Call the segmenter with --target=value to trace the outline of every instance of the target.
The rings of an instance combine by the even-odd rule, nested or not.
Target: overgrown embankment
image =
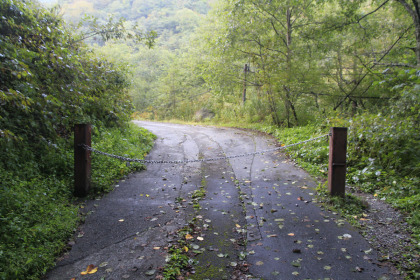
[[[38,279],[49,268],[54,265],[55,259],[66,246],[67,240],[74,233],[80,220],[78,213],[78,206],[73,196],[73,155],[72,146],[63,141],[48,151],[40,161],[30,160],[22,163],[18,170],[10,170],[0,167],[0,213],[1,219],[0,236],[0,279]],[[145,130],[130,124],[120,128],[107,129],[93,134],[93,147],[120,155],[125,155],[137,158],[143,158],[153,145],[154,136]],[[92,194],[100,194],[113,188],[116,179],[120,178],[132,171],[145,167],[136,163],[129,166],[119,160],[93,154],[92,159]],[[25,152],[30,152],[30,147],[23,147]],[[43,167],[49,168],[43,171]]]
[[[52,266],[79,222],[78,209],[73,197],[73,126],[77,123],[91,123],[93,128],[93,147],[113,153],[141,158],[146,154],[153,144],[153,135],[128,123],[132,109],[126,90],[129,83],[123,69],[95,55],[69,30],[56,11],[48,11],[29,1],[0,0],[0,187],[0,279],[38,279]],[[115,180],[135,169],[142,168],[140,164],[127,165],[116,160],[93,155],[93,168],[92,181],[94,194],[109,190]]]

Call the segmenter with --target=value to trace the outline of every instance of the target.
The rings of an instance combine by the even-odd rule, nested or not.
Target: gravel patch
[[[352,190],[354,195],[358,196],[365,202],[367,207],[364,218],[359,220],[361,232],[372,246],[379,252],[379,260],[383,266],[388,266],[396,279],[407,279],[407,274],[403,271],[412,268],[413,264],[420,263],[420,253],[416,246],[416,241],[412,238],[405,215],[400,212],[384,201],[372,195]]]

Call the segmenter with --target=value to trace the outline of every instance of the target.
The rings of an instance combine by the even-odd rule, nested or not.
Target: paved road
[[[158,268],[164,266],[167,254],[166,247],[176,240],[176,231],[194,219],[202,230],[199,235],[202,240],[192,240],[195,249],[203,252],[195,257],[199,261],[192,279],[284,279],[393,279],[386,276],[387,270],[378,264],[376,253],[358,233],[337,215],[321,209],[314,201],[314,188],[317,184],[304,172],[295,166],[280,153],[273,153],[211,162],[180,164],[149,164],[146,171],[134,174],[124,181],[120,182],[115,190],[100,200],[88,201],[84,210],[90,213],[76,235],[72,250],[46,275],[48,279],[154,279],[156,274],[150,275]],[[219,157],[225,155],[236,155],[273,148],[277,144],[270,137],[242,130],[180,125],[138,121],[137,124],[148,129],[158,136],[155,147],[147,158],[159,160],[175,160]],[[192,199],[193,192],[201,188],[206,189],[206,196],[199,203],[200,209]],[[79,275],[90,264],[100,267],[97,273],[84,276]],[[241,274],[238,268],[250,269]]]

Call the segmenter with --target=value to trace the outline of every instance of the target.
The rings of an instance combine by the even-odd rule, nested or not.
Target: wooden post
[[[328,188],[331,195],[340,196],[344,197],[345,193],[346,166],[346,159],[347,137],[347,127],[332,127],[331,130],[331,134],[329,150],[329,160],[328,183]]]
[[[85,149],[81,145],[91,146],[91,124],[76,124],[74,130],[74,190],[74,195],[78,197],[82,197],[87,195],[89,191],[90,187],[91,167],[91,151]]]

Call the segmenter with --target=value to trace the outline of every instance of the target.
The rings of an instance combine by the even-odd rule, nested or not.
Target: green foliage
[[[54,264],[55,258],[62,250],[66,240],[73,232],[78,221],[77,208],[69,203],[72,193],[69,180],[65,176],[61,177],[50,176],[44,177],[39,175],[25,180],[9,171],[2,169],[0,175],[2,183],[0,190],[0,263],[0,279],[38,279],[50,267]]]
[[[106,152],[130,158],[144,159],[145,156],[152,147],[155,136],[146,130],[131,123],[124,127],[108,129],[102,131],[94,136],[92,142],[93,148]],[[134,162],[129,164],[120,160],[93,153],[92,156],[92,184],[95,193],[100,193],[107,192],[113,189],[113,183],[118,179],[135,170],[140,170],[145,168],[144,164]]]
[[[53,141],[59,137],[67,137],[73,125],[78,122],[89,122],[96,125],[117,125],[128,120],[132,108],[125,90],[128,84],[123,69],[117,67],[101,58],[96,57],[84,48],[82,44],[73,44],[72,35],[66,30],[62,21],[58,15],[40,8],[29,2],[2,0],[0,4],[2,13],[0,39],[2,43],[0,47],[1,74],[0,85],[0,99],[2,103],[0,110],[0,125],[2,129],[2,141],[6,139],[29,140],[36,146],[43,141]]]
[[[190,258],[179,248],[173,247],[169,249],[169,255],[167,259],[167,264],[163,272],[163,279],[168,280],[173,280],[178,278],[181,274],[182,269],[188,267],[190,263]]]

